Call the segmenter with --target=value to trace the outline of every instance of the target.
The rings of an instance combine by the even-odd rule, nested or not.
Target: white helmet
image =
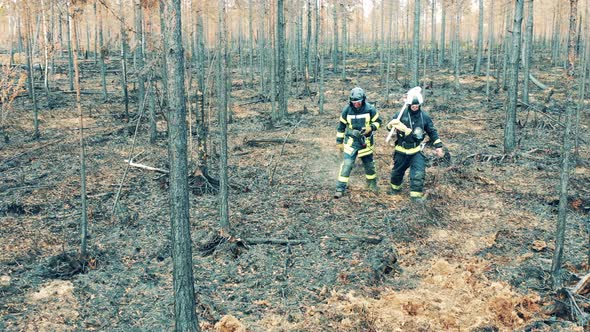
[[[421,93],[421,87],[418,86],[411,89],[407,92],[407,95],[405,103],[410,105],[415,104],[419,104],[420,106],[423,102],[423,97]]]

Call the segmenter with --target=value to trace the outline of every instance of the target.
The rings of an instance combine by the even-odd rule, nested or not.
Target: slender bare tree
[[[420,0],[415,0],[414,7],[414,15],[413,38],[412,54],[411,67],[412,77],[410,83],[412,87],[418,86],[419,82],[419,65],[420,43],[420,23],[421,13],[420,4]]]
[[[446,35],[446,15],[447,9],[446,2],[449,0],[441,0],[441,12],[442,10],[441,19],[441,38],[439,50],[439,66],[443,66],[445,59],[445,53],[446,43],[445,39]]]
[[[104,44],[103,29],[103,4],[94,3],[97,8],[97,16],[98,20],[97,24],[98,32],[98,45],[100,54],[98,58],[101,74],[101,84],[102,88],[103,102],[107,102],[108,96],[106,78],[106,68],[105,59],[107,51]]]
[[[483,54],[483,34],[484,22],[483,24],[484,18],[484,0],[479,0],[479,13],[478,28],[477,51],[476,59],[475,74],[480,76],[481,72],[481,66]]]
[[[217,91],[220,135],[220,162],[219,166],[220,180],[219,202],[220,204],[220,224],[222,236],[229,236],[230,234],[228,191],[229,187],[227,168],[228,163],[227,120],[227,110],[228,106],[227,99],[228,92],[226,82],[226,73],[228,52],[227,48],[226,13],[225,0],[218,0],[218,7],[219,12],[218,21],[218,50],[217,73],[216,79],[217,83]]]
[[[572,121],[575,116],[575,105],[574,96],[575,76],[574,67],[576,59],[576,28],[578,0],[570,0],[570,4],[568,56],[568,64],[565,77],[567,95],[565,121],[565,128],[563,132],[563,140],[561,150],[561,159],[558,213],[558,217],[555,238],[555,248],[551,267],[554,289],[562,287],[562,268],[568,205],[568,191],[570,167],[571,144],[572,140],[571,133]]]
[[[506,109],[506,114],[504,132],[504,152],[508,154],[512,153],[516,146],[516,114],[518,91],[518,81],[521,46],[521,41],[523,14],[524,0],[515,0],[515,11],[513,28],[512,33],[512,41],[513,43],[511,51],[510,64],[511,72],[508,93],[508,103]]]
[[[143,19],[142,0],[135,0],[134,6],[135,22],[135,53],[136,67],[137,87],[138,85],[137,94],[137,100],[138,114],[145,103],[143,101],[145,96],[145,76],[143,72],[144,63],[143,44]]]
[[[489,7],[488,31],[488,45],[487,50],[488,48],[486,71],[486,99],[491,102],[490,91],[491,65],[494,46],[494,0],[490,0]]]
[[[287,65],[286,60],[286,48],[285,25],[284,0],[277,0],[277,39],[276,43],[277,49],[277,71],[276,75],[278,84],[278,110],[279,118],[284,118],[287,114],[287,106],[288,86],[286,80],[287,71],[286,70]]]
[[[22,16],[24,17],[25,41],[24,41],[27,63],[26,67],[27,77],[27,87],[29,95],[31,99],[33,110],[33,138],[37,140],[40,136],[39,126],[37,98],[35,88],[35,83],[33,53],[34,46],[32,45],[33,33],[32,24],[31,22],[33,13],[32,12],[31,4],[25,1],[22,8]]]
[[[533,43],[533,0],[527,0],[527,16],[525,32],[525,39],[524,46],[525,46],[523,58],[523,86],[522,99],[524,103],[529,103],[529,78],[532,59],[533,49],[532,51]]]
[[[128,93],[127,70],[127,59],[128,49],[127,42],[127,35],[124,17],[124,1],[120,1],[119,4],[120,35],[121,41],[121,67],[122,71],[121,78],[121,84],[123,95],[125,111],[125,120],[129,122],[129,97]]]
[[[80,161],[80,169],[81,187],[80,191],[81,205],[80,232],[80,237],[81,241],[80,246],[80,258],[85,259],[87,255],[88,222],[87,211],[86,173],[85,154],[84,131],[84,118],[81,103],[80,73],[79,71],[78,56],[73,57],[74,80],[76,95],[76,105],[79,116],[79,125]],[[73,49],[76,53],[79,47],[77,35],[77,26],[76,9],[74,4],[70,4],[68,7],[68,18],[70,22],[69,26],[71,30],[70,35],[72,35]]]
[[[195,310],[195,297],[191,239],[190,232],[190,213],[188,179],[186,102],[184,86],[185,73],[184,68],[184,49],[182,43],[181,7],[180,0],[161,0],[161,5],[165,7],[166,24],[165,37],[169,42],[165,51],[168,76],[170,85],[168,91],[169,148],[170,170],[169,178],[170,212],[172,240],[173,276],[175,307],[175,331],[198,331],[199,327]]]

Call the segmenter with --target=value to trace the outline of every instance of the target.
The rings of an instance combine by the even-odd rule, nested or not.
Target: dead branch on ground
[[[297,140],[293,140],[293,139],[288,140],[280,138],[262,138],[260,139],[256,139],[244,140],[244,145],[251,146],[251,147],[260,146],[266,144],[287,144],[285,143],[293,144],[297,142]]]
[[[129,166],[133,167],[161,173],[168,174],[169,172],[168,170],[157,168],[141,164],[133,162],[134,161],[125,159],[124,161],[129,164]]]
[[[338,240],[343,241],[358,241],[367,243],[372,244],[378,244],[382,242],[383,238],[383,237],[376,235],[359,236],[344,234],[334,234],[333,237]]]
[[[531,81],[533,83],[538,87],[543,90],[545,90],[549,88],[544,84],[542,83],[536,78],[531,74],[529,74],[529,78]]]

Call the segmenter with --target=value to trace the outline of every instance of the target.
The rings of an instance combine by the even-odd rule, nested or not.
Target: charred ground
[[[381,194],[367,193],[360,165],[352,172],[350,192],[341,200],[332,199],[340,159],[335,148],[335,128],[341,108],[351,87],[363,87],[386,121],[396,112],[407,86],[397,80],[390,100],[381,94],[384,89],[376,64],[357,60],[350,63],[356,75],[343,81],[337,75],[327,74],[325,114],[318,114],[317,96],[289,98],[289,117],[271,124],[269,102],[257,101],[257,90],[248,88],[235,72],[232,91],[234,118],[229,133],[230,219],[234,235],[240,241],[217,243],[214,250],[202,250],[218,228],[217,195],[202,191],[203,183],[192,177],[191,217],[199,317],[204,330],[242,325],[253,331],[319,331],[472,330],[476,331],[582,329],[579,318],[558,303],[549,278],[557,213],[563,99],[560,69],[547,68],[538,78],[555,89],[551,101],[544,103],[545,91],[533,89],[532,102],[538,109],[522,107],[518,113],[518,151],[511,155],[503,155],[504,92],[496,90],[492,101],[485,100],[485,77],[463,75],[460,90],[455,90],[450,72],[440,68],[427,75],[426,105],[452,157],[450,161],[430,160],[426,184],[428,200],[423,206],[410,203],[407,188],[401,197],[385,195],[391,166],[391,148],[384,143],[385,130],[378,131],[376,156]],[[174,325],[166,175],[132,167],[127,174],[117,210],[111,210],[130,153],[138,111],[134,103],[129,123],[122,118],[123,106],[114,85],[108,102],[102,103],[98,94],[82,95],[85,117],[91,257],[82,263],[73,258],[79,242],[79,140],[74,95],[54,90],[50,98],[40,95],[41,139],[33,141],[31,102],[19,97],[3,131],[10,137],[0,150],[0,309],[2,330],[134,330],[169,330]],[[571,285],[588,272],[588,229],[590,206],[588,113],[581,113],[581,148],[571,176],[566,252],[568,279]],[[146,120],[139,125],[134,161],[167,170],[166,123],[159,113],[159,136],[156,145],[149,145]],[[215,178],[217,164],[215,111],[209,111],[211,137],[210,167]],[[84,89],[95,90],[99,84],[92,62],[85,62],[82,68]],[[255,240],[276,239],[285,243],[259,243]],[[583,311],[589,311],[584,298],[577,299]],[[194,171],[195,152],[190,155]],[[58,74],[58,84],[67,78]],[[302,88],[290,91],[297,96]]]

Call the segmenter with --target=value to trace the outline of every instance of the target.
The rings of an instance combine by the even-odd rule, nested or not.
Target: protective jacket
[[[412,130],[407,136],[404,132],[397,131],[397,138],[393,155],[394,165],[392,169],[390,181],[392,192],[400,192],[404,175],[407,169],[410,168],[410,196],[415,199],[419,199],[423,198],[423,190],[425,179],[425,170],[426,166],[424,154],[422,152],[422,144],[426,133],[436,149],[443,146],[436,129],[430,116],[422,110],[413,111],[409,109],[405,109],[400,120],[405,126]],[[397,120],[399,113],[393,117]]]
[[[336,140],[337,144],[344,144],[344,148],[343,152],[350,155],[354,155],[358,151],[358,158],[372,154],[374,150],[374,139],[373,134],[381,125],[382,121],[376,108],[369,103],[363,102],[363,105],[357,110],[349,104],[342,110],[338,127]],[[369,126],[373,129],[367,137],[360,131]]]
[[[413,131],[407,135],[405,133],[398,131],[397,132],[395,151],[408,155],[412,155],[421,151],[421,144],[425,137],[424,132],[428,135],[435,148],[443,147],[443,144],[439,137],[438,133],[430,116],[424,110],[413,111],[406,109],[400,120],[405,125]],[[397,119],[399,112],[393,117]]]

